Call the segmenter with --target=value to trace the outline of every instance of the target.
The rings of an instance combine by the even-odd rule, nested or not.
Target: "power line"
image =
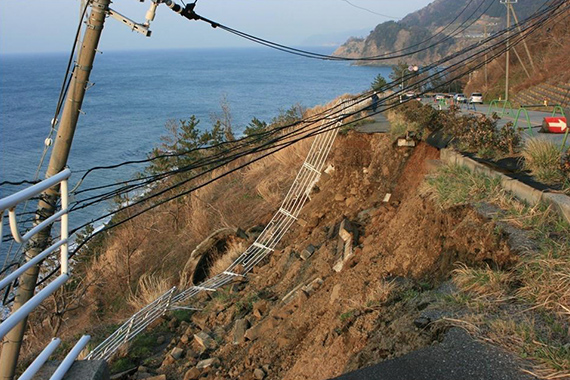
[[[355,8],[363,10],[376,15],[384,17],[394,19],[398,19],[396,20],[402,19],[402,17],[398,17],[390,16],[385,14],[379,13],[364,7],[354,4],[347,0],[340,0],[346,3]]]
[[[91,236],[76,248],[72,254],[73,255],[88,241],[99,233],[107,231],[132,219],[137,216],[172,200],[188,194],[197,189],[205,186],[240,169],[273,153],[278,150],[274,150],[254,159],[203,183],[195,187],[173,196],[162,200],[158,203],[141,210],[134,215],[113,225],[106,227],[97,233]],[[518,33],[518,39],[513,41],[513,46],[521,42],[540,27],[546,21],[545,17],[526,27],[525,29]],[[490,49],[494,49],[497,45],[502,45],[504,41],[500,41],[494,45],[486,48],[455,64],[450,67],[455,67],[453,71],[459,70],[458,65],[462,65],[469,60],[474,62],[484,52]],[[554,5],[545,10],[542,14],[539,14],[534,17],[536,19],[543,15],[550,13],[549,17],[557,16],[556,12],[565,1],[561,1],[557,6]],[[301,140],[318,134],[318,131],[309,133],[299,138],[289,142],[278,148],[280,150]],[[465,72],[459,74],[450,80],[451,81],[455,80],[462,76],[466,75],[473,70],[473,68]],[[500,49],[491,59],[504,54],[505,49]],[[364,109],[361,109],[345,117],[353,116]],[[398,92],[383,99],[383,101],[388,98],[397,96]],[[475,66],[475,68],[480,68],[486,61]],[[115,214],[125,209],[126,207],[121,210],[116,210]],[[430,76],[441,75],[441,73],[437,73]],[[449,81],[447,83],[441,84],[441,86],[446,86]],[[529,34],[523,34],[530,30]],[[398,106],[396,103],[392,108]],[[322,132],[323,126],[320,126]],[[452,56],[450,59],[456,58]],[[407,89],[402,90],[407,92]],[[428,81],[426,79],[421,81]],[[326,129],[328,125],[323,128]],[[361,100],[364,98],[361,96]]]

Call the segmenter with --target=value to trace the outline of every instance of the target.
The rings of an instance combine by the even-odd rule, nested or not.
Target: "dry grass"
[[[528,301],[543,309],[550,310],[562,314],[570,315],[570,255],[565,256],[557,258],[551,257],[546,258],[542,257],[534,257],[523,261],[519,264],[517,269],[521,277],[525,279],[523,284],[517,291],[519,297]]]
[[[170,281],[158,275],[143,274],[139,280],[138,286],[135,294],[130,297],[128,303],[137,310],[140,310],[155,300],[171,288]]]
[[[222,255],[217,258],[210,268],[210,275],[212,276],[220,273],[224,271],[247,249],[246,242],[242,240],[238,240],[234,239],[229,241],[226,250]]]
[[[564,173],[560,169],[560,165],[562,158],[562,154],[559,147],[551,141],[539,138],[531,138],[526,143],[522,151],[525,169],[529,170],[536,179],[547,184],[552,184],[563,183],[565,179]]]

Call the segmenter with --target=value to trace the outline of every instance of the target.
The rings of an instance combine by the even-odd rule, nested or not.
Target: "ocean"
[[[234,49],[203,49],[151,51],[107,52],[97,55],[91,77],[91,86],[86,94],[68,163],[74,173],[70,181],[72,186],[79,178],[82,171],[94,166],[105,166],[125,161],[145,158],[152,148],[160,144],[160,137],[166,134],[165,124],[170,120],[184,120],[195,114],[203,128],[210,128],[212,115],[221,113],[221,102],[224,98],[230,107],[234,131],[238,136],[253,117],[268,122],[280,112],[298,104],[308,107],[326,103],[339,95],[347,93],[356,94],[367,89],[378,73],[388,78],[392,68],[356,66],[343,62],[313,60],[263,48],[238,48]],[[0,55],[0,181],[17,181],[33,179],[54,113],[68,56],[62,53],[37,55]],[[96,172],[82,184],[82,188],[128,179],[143,168],[139,166],[127,166],[116,170]],[[70,214],[70,227],[78,226],[103,214],[112,206],[111,202],[102,204]],[[5,196],[21,188],[5,185],[0,188],[0,196]],[[311,48],[321,53],[332,53],[330,48]]]

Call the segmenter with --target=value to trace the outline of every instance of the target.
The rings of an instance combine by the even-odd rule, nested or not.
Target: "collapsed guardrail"
[[[91,360],[109,360],[120,347],[133,339],[149,325],[170,309],[183,308],[179,305],[187,302],[202,292],[214,292],[225,285],[234,281],[236,277],[244,277],[261,261],[272,252],[297,218],[308,199],[311,191],[320,178],[323,167],[338,133],[339,128],[343,123],[345,115],[355,111],[356,100],[342,100],[334,106],[344,105],[339,115],[325,117],[319,124],[326,131],[320,133],[315,137],[308,154],[285,198],[277,212],[252,245],[244,252],[223,272],[199,284],[188,288],[176,293],[177,289],[172,288],[130,318],[124,323],[112,334],[89,353],[86,359]]]

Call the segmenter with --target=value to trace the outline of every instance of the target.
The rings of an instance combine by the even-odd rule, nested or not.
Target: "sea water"
[[[221,113],[221,103],[224,98],[230,107],[234,131],[238,136],[253,117],[267,122],[296,103],[308,107],[326,103],[344,93],[357,94],[369,88],[378,73],[388,78],[392,68],[357,66],[344,62],[314,60],[262,48],[241,48],[237,49],[206,49],[118,52],[106,52],[97,55],[73,143],[68,163],[73,173],[70,183],[72,187],[86,169],[145,158],[152,148],[159,145],[161,136],[166,134],[165,124],[170,120],[184,120],[195,114],[202,128],[210,128],[212,115]],[[68,57],[62,53],[37,55],[0,55],[0,181],[14,181],[29,180],[34,177],[54,113]],[[142,166],[130,165],[115,170],[93,172],[81,186],[82,188],[113,183],[131,178]],[[70,214],[70,227],[79,226],[104,214],[114,205],[109,201]],[[24,187],[4,185],[0,189],[0,196],[5,196]],[[316,48],[311,50],[321,53],[331,53],[330,49]],[[48,153],[40,178],[44,176]],[[0,267],[3,260],[0,252]]]

